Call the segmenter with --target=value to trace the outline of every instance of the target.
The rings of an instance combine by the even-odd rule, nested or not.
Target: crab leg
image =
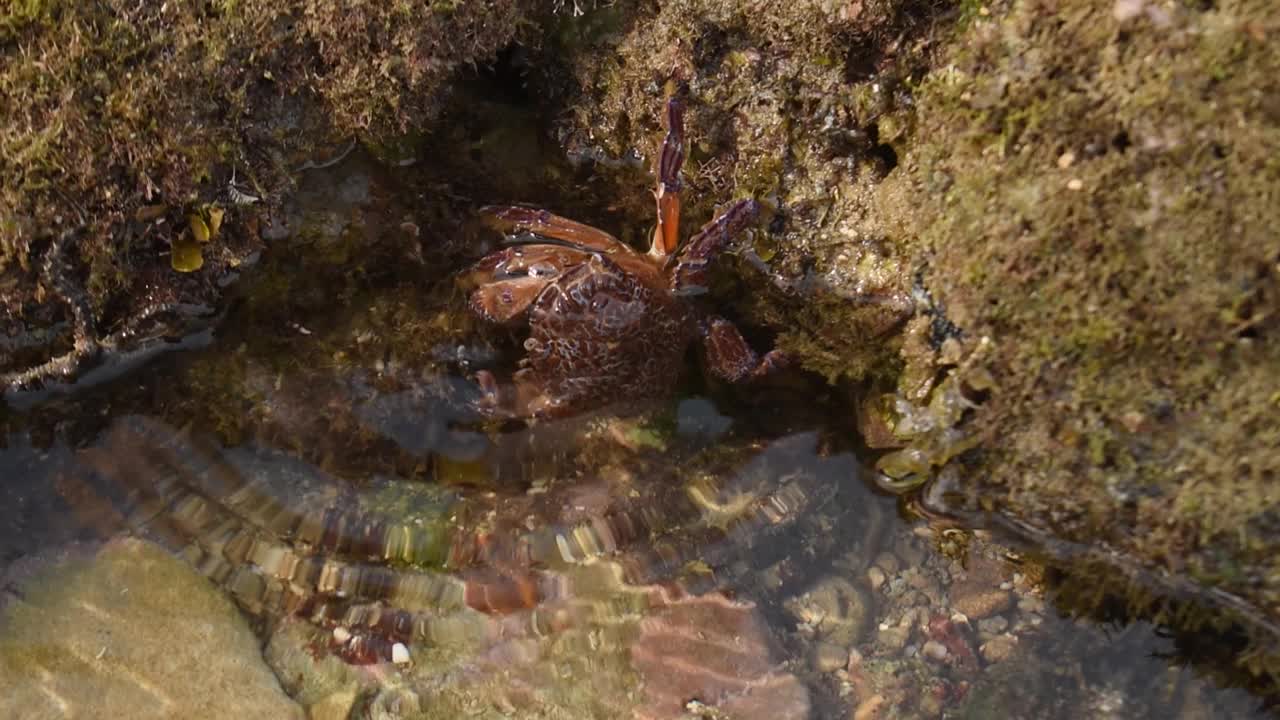
[[[717,376],[732,383],[736,383],[758,379],[790,364],[788,356],[780,350],[771,350],[762,357],[751,348],[734,325],[724,318],[712,317],[702,323],[700,328],[705,349],[708,368]]]
[[[554,214],[546,210],[516,206],[486,206],[479,210],[487,225],[507,235],[513,235],[526,232],[561,241],[584,248],[609,253],[635,253],[632,249],[607,232]]]
[[[700,294],[707,290],[709,264],[714,256],[738,234],[756,221],[759,215],[759,203],[753,199],[744,199],[736,202],[701,228],[678,257],[671,278],[671,291],[680,294]]]
[[[655,194],[657,205],[657,222],[650,251],[651,256],[661,259],[674,253],[679,243],[680,192],[681,188],[680,172],[684,161],[683,102],[676,97],[671,97],[667,102],[663,123],[667,131],[655,165],[655,173],[658,178]]]

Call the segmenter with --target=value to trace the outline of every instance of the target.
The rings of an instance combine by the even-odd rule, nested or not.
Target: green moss
[[[255,234],[247,221],[290,182],[290,173],[324,148],[356,135],[372,142],[422,128],[439,113],[446,84],[459,67],[488,60],[514,38],[526,15],[519,0],[478,3],[398,3],[366,5],[250,0],[197,5],[120,2],[65,3],[24,0],[0,8],[0,211],[0,276],[15,280],[0,286],[0,300],[15,321],[40,325],[60,302],[54,293],[37,292],[38,256],[53,238],[73,230],[68,262],[69,285],[86,290],[100,325],[110,326],[134,300],[126,295],[141,273],[155,271],[154,282],[169,270],[168,254],[188,208],[227,199],[232,178],[268,201],[236,212],[227,231],[241,243]],[[224,265],[207,262],[198,277],[210,283]],[[164,211],[141,221],[137,211],[155,206]]]
[[[925,284],[972,343],[989,336],[1000,349],[988,363],[997,385],[968,427],[985,439],[967,485],[971,494],[1032,525],[1052,525],[1057,536],[1119,549],[1140,566],[1176,573],[1185,562],[1203,584],[1246,599],[1256,608],[1277,607],[1280,585],[1253,579],[1276,576],[1276,536],[1267,534],[1276,501],[1273,480],[1280,472],[1280,431],[1262,419],[1275,414],[1280,258],[1271,239],[1280,223],[1280,177],[1274,160],[1280,152],[1280,115],[1273,103],[1280,61],[1260,33],[1268,3],[1240,0],[1206,12],[1180,8],[1118,22],[1110,3],[1079,1],[1051,9],[1036,1],[1002,3],[959,35],[949,56],[917,89],[918,125],[899,174],[881,192],[905,235],[917,237]]]

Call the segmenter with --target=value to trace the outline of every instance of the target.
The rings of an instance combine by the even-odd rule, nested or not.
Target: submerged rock
[[[303,710],[285,695],[261,656],[259,643],[232,602],[185,563],[147,541],[129,539],[110,542],[90,557],[66,557],[19,581],[0,618],[0,716],[38,718],[303,718]]]
[[[706,0],[673,0],[639,8],[618,36],[577,35],[566,56],[578,99],[566,136],[618,157],[634,146],[647,152],[663,82],[687,86],[690,125],[705,129],[690,148],[689,215],[711,214],[699,198],[724,185],[777,206],[765,242],[740,248],[740,258],[759,270],[746,293],[718,287],[746,319],[773,328],[802,365],[830,378],[854,382],[869,446],[894,450],[881,464],[899,492],[947,472],[948,511],[979,510],[1067,555],[1097,560],[1136,607],[1160,607],[1139,586],[1194,599],[1251,624],[1250,639],[1267,650],[1241,656],[1250,671],[1280,678],[1275,477],[1280,470],[1276,422],[1280,265],[1273,237],[1280,220],[1278,62],[1270,2],[1249,0],[1187,5],[1105,0],[1009,0],[981,5],[913,2],[765,5]]]

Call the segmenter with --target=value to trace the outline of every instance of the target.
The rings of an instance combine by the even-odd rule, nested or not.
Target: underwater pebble
[[[977,624],[979,631],[993,635],[997,635],[1003,632],[1009,627],[1008,621],[1002,614],[980,620]]]
[[[1074,191],[1078,191],[1083,189],[1084,185],[1083,181],[1077,178],[1073,178],[1067,182],[1067,189]]]
[[[828,642],[819,642],[814,646],[813,657],[813,667],[819,672],[827,673],[842,669],[848,664],[849,654],[845,648]]]
[[[1044,609],[1044,605],[1043,601],[1035,597],[1022,597],[1017,604],[1017,608],[1021,611],[1027,613],[1041,613]]]
[[[801,623],[809,623],[816,627],[819,637],[829,642],[848,647],[860,643],[874,613],[874,606],[868,593],[848,579],[838,576],[829,576],[819,581],[809,592],[786,603],[788,611]]]
[[[886,581],[885,571],[873,565],[867,572],[867,576],[872,590],[878,591]]]
[[[937,661],[942,661],[946,659],[948,651],[945,645],[938,641],[934,640],[927,640],[921,648],[921,654],[929,659]]]
[[[354,688],[348,688],[333,693],[307,708],[307,714],[308,720],[346,720],[350,716],[358,698],[358,694]]]
[[[852,720],[874,720],[881,716],[881,710],[886,705],[887,701],[885,697],[879,694],[875,694],[859,702],[859,703],[852,713]]]
[[[896,627],[881,628],[878,632],[876,638],[876,642],[886,650],[897,651],[904,648],[909,638],[910,631],[908,628],[895,626]]]
[[[1004,634],[995,637],[982,644],[979,651],[985,662],[996,663],[1006,659],[1012,654],[1018,643],[1018,638],[1012,635]]]
[[[882,694],[874,694],[865,700],[860,701],[852,714],[852,720],[874,720],[881,715],[881,709],[887,701]]]
[[[393,663],[398,665],[409,664],[411,657],[408,648],[402,643],[396,642],[392,648],[391,658]]]
[[[1013,596],[1009,591],[997,589],[980,590],[967,585],[954,590],[951,600],[952,607],[972,620],[980,620],[1005,611],[1013,605]]]
[[[1119,22],[1126,22],[1134,18],[1143,13],[1145,4],[1145,0],[1116,0],[1112,12],[1113,18]]]
[[[889,552],[882,552],[876,556],[873,564],[877,567],[881,568],[886,574],[891,575],[897,573],[900,568],[900,562],[897,556]]]

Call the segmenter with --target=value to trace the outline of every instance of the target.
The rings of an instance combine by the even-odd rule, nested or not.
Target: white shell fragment
[[[391,660],[394,664],[401,665],[407,664],[412,660],[408,649],[405,644],[398,642],[392,646]]]

